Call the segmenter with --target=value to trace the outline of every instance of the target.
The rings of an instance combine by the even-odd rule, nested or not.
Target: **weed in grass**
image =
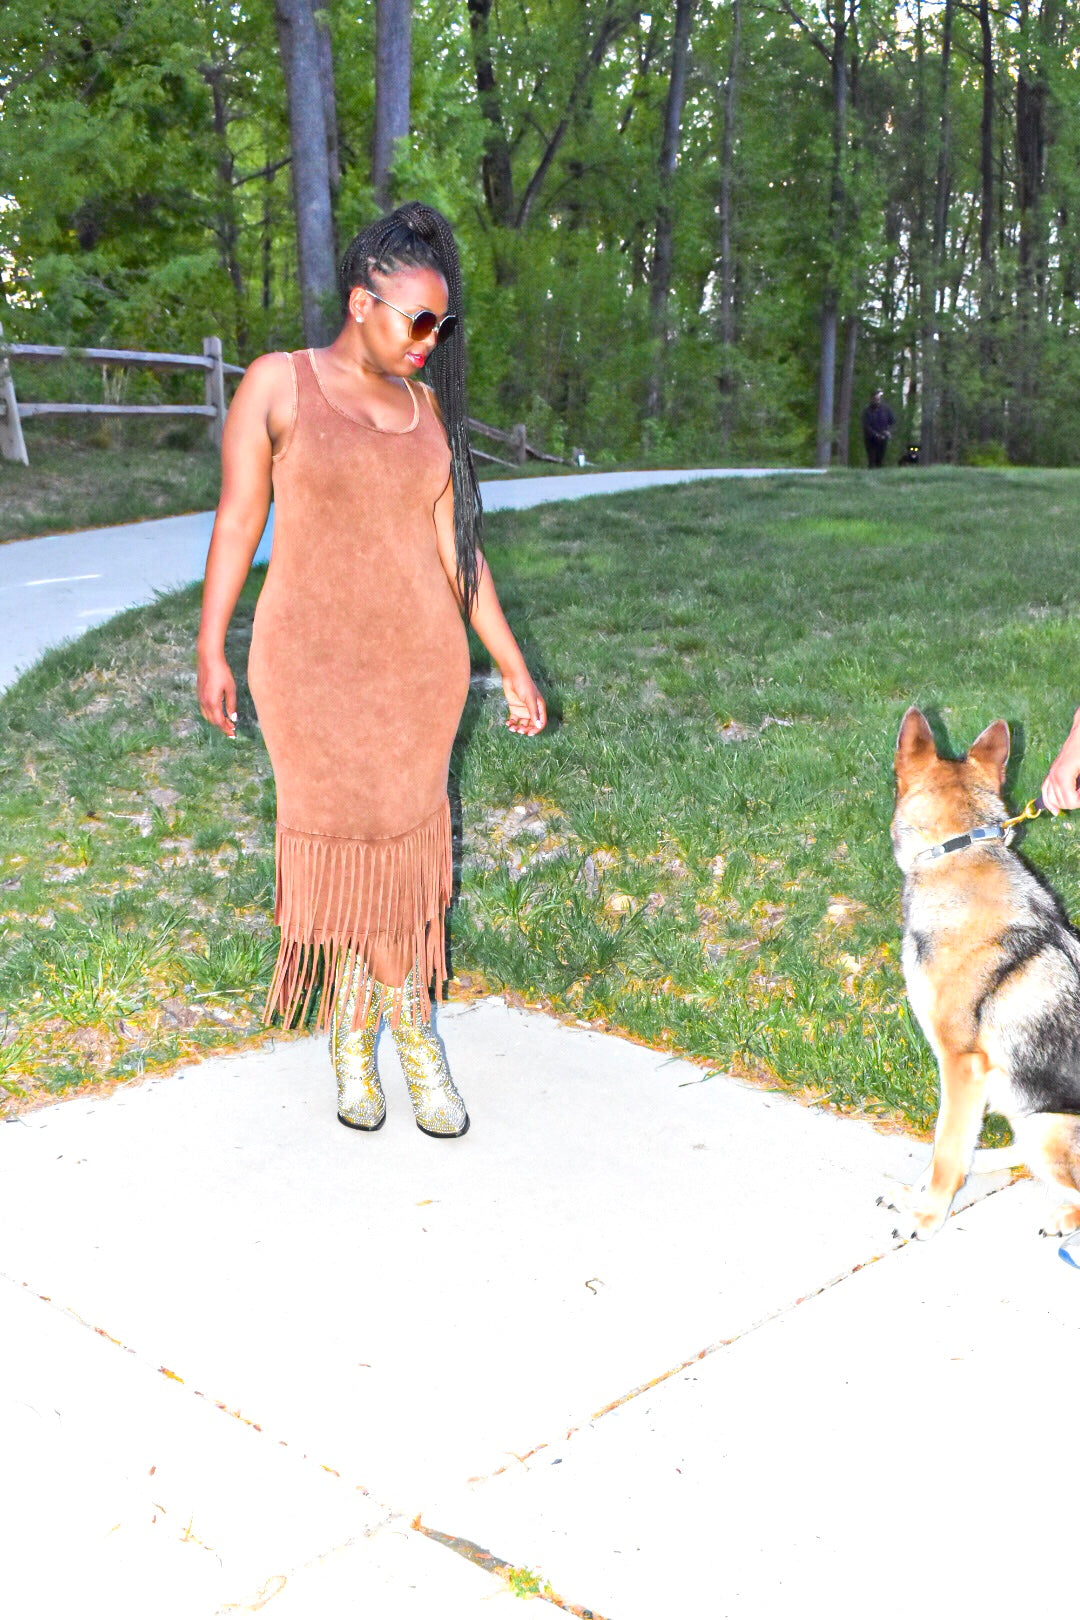
[[[497,870],[483,888],[483,910],[495,926],[510,924],[521,926],[524,916],[532,910],[542,895],[550,892],[550,886],[543,883],[539,872],[534,869],[516,874],[508,866]]]
[[[50,960],[42,965],[37,977],[37,987],[40,992],[39,1010],[47,1018],[56,1018],[76,1029],[98,1024],[110,1025],[143,1007],[146,997],[146,990],[137,959],[127,952],[112,957],[82,952],[64,944],[56,949]]]
[[[74,838],[69,841],[66,852],[66,857],[68,864],[73,866],[90,867],[94,857],[94,846],[92,837],[83,836]]]
[[[152,902],[148,901],[147,893],[143,888],[132,888],[118,890],[102,899],[98,913],[117,930],[131,930],[147,924],[151,920]],[[171,933],[176,933],[184,920],[182,912],[167,909],[164,915],[168,917],[168,925]]]
[[[181,885],[194,899],[211,900],[217,898],[220,892],[222,880],[217,870],[208,862],[205,860],[185,866],[181,880]]]
[[[242,857],[238,860],[229,878],[225,894],[226,903],[238,912],[252,909],[266,913],[272,911],[274,899],[274,863],[272,858],[264,856],[254,858]]]
[[[44,1091],[50,1095],[59,1095],[68,1090],[81,1086],[98,1077],[93,1068],[86,1063],[65,1063],[50,1066],[40,1075],[38,1083]]]
[[[217,851],[224,847],[238,847],[232,828],[223,822],[211,822],[203,824],[195,833],[192,845],[196,851],[203,853]]]
[[[143,933],[119,929],[112,920],[78,914],[59,919],[53,932],[40,948],[33,976],[40,1014],[75,1027],[111,1025],[145,1007],[150,995],[149,977],[171,946],[174,928],[168,925]]]
[[[0,1089],[11,1095],[19,1096],[23,1094],[24,1089],[14,1077],[15,1071],[19,1070],[31,1051],[33,1043],[29,1035],[21,1035],[5,1030],[4,1038],[0,1042]]]
[[[276,943],[243,931],[211,938],[204,950],[183,953],[180,960],[189,982],[194,988],[194,999],[198,1001],[217,996],[233,996],[249,994],[267,981],[276,956]]]

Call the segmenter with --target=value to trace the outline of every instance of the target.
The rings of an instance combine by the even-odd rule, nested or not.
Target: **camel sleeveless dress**
[[[408,949],[408,960],[419,959],[421,1014],[429,1015],[428,988],[433,978],[440,992],[445,974],[444,916],[452,885],[451,828],[447,784],[450,753],[469,687],[469,653],[461,613],[437,553],[434,508],[450,477],[450,451],[427,388],[406,384],[413,399],[413,422],[403,430],[377,430],[349,414],[321,379],[311,350],[288,355],[294,386],[293,426],[273,465],[275,516],[271,561],[255,614],[249,661],[249,685],[274,772],[277,794],[275,921],[281,929],[280,948],[263,1018],[306,1016],[322,968],[316,1027],[327,1027],[340,989],[360,962],[368,972],[373,948]],[[354,1025],[364,1017],[364,996],[357,996]]]

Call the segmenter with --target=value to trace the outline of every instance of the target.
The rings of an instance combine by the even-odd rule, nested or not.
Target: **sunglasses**
[[[423,340],[434,333],[438,345],[447,340],[455,330],[458,322],[457,315],[447,313],[440,321],[434,312],[424,309],[412,315],[396,306],[367,287],[371,297],[403,315],[410,323],[409,338]]]

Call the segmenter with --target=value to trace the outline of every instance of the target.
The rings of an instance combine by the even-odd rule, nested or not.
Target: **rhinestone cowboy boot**
[[[382,1009],[383,987],[375,983],[368,989],[362,965],[358,963],[347,985],[343,985],[331,1020],[330,1053],[338,1084],[338,1120],[352,1129],[376,1131],[385,1121],[385,1098],[375,1066],[375,1050]],[[357,997],[368,995],[367,1010],[360,1028],[350,1028]]]
[[[442,1043],[434,1033],[430,1019],[423,1021],[421,1015],[422,1006],[417,971],[414,966],[401,990],[401,1017],[397,1028],[391,1027],[391,1032],[408,1088],[418,1128],[427,1135],[437,1137],[460,1137],[469,1129],[469,1115],[450,1075]]]

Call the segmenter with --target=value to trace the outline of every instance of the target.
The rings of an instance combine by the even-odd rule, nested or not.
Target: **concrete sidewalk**
[[[34,663],[47,648],[79,634],[128,607],[152,600],[155,594],[176,589],[202,577],[214,513],[206,512],[0,544],[0,607],[6,626],[0,654],[0,691]],[[810,474],[819,469],[703,469],[580,474],[484,482],[483,495],[485,510],[520,509],[550,502],[708,478],[766,477],[784,473]],[[267,562],[271,553],[273,509],[254,561]]]
[[[616,1620],[833,1614],[894,1616],[949,1612],[953,1598],[992,1616],[1059,1596],[1056,1513],[1072,1506],[1071,1368],[1080,1345],[1080,1285],[1036,1234],[1043,1195],[1022,1182],[954,1217],[935,1244],[896,1249],[875,1196],[891,1178],[911,1179],[928,1149],[631,1044],[491,1000],[443,1009],[439,1021],[474,1123],[465,1139],[439,1143],[417,1133],[388,1039],[379,1050],[391,1110],[384,1130],[367,1137],[338,1126],[325,1043],[302,1038],[29,1115],[0,1129],[3,1346],[0,1600],[23,1620],[82,1613],[89,1592],[108,1591],[110,1616],[200,1618],[257,1611],[291,1620],[480,1618],[519,1612],[512,1590],[544,1582],[571,1612]]]

